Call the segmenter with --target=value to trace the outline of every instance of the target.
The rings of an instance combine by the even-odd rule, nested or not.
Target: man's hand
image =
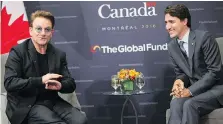
[[[53,74],[49,73],[45,75],[42,77],[42,81],[44,85],[45,83],[45,89],[56,90],[60,90],[62,86],[60,82],[56,80],[62,77],[62,75],[57,74]]]
[[[185,88],[181,93],[181,95],[179,96],[184,97],[190,97],[191,95],[190,91],[188,90],[190,89]]]
[[[184,87],[184,82],[182,80],[178,79],[174,82],[174,83],[171,94],[169,95],[172,96],[172,95],[178,98],[181,97],[181,92],[183,91]]]
[[[62,75],[50,73],[47,74],[43,76],[42,77],[42,83],[45,84],[50,80],[54,80],[62,77]]]
[[[48,82],[46,82],[45,89],[56,90],[60,90],[62,87],[61,83],[59,81],[55,80],[48,80]]]

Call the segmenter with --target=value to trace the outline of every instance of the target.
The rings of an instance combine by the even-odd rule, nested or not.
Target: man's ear
[[[29,27],[29,33],[31,37],[32,35],[32,29],[33,31],[32,27]]]
[[[53,33],[51,34],[54,34],[55,30],[53,28],[51,32]]]
[[[183,21],[184,25],[187,25],[188,21],[188,19],[186,17]]]

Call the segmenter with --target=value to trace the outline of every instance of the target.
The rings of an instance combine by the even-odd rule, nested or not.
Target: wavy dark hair
[[[176,17],[180,19],[182,21],[187,18],[188,21],[187,24],[188,27],[191,27],[191,16],[189,12],[189,10],[185,5],[181,4],[176,4],[178,5],[171,5],[167,6],[164,13],[166,14],[164,15],[169,14],[170,14],[170,16]]]

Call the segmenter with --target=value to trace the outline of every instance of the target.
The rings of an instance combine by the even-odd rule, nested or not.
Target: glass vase
[[[134,87],[133,89],[134,85],[133,87],[133,81],[131,80],[123,80],[125,81],[121,81],[121,85],[120,88],[121,92],[132,91],[133,91]]]

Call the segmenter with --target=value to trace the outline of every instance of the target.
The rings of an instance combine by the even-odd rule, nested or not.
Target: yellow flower
[[[137,77],[141,74],[139,72],[136,72],[136,77]]]
[[[129,76],[133,77],[134,75],[135,77],[135,72],[134,71],[130,71],[129,74]]]
[[[125,78],[125,74],[121,74],[118,76],[120,79],[124,79]]]

